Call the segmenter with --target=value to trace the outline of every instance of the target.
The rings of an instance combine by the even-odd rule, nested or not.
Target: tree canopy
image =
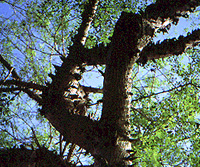
[[[200,163],[200,64],[200,58],[199,45],[200,41],[199,18],[200,1],[196,0],[159,0],[155,1],[87,0],[68,1],[48,0],[32,0],[28,1],[20,0],[1,0],[0,5],[2,9],[0,19],[0,97],[0,163],[7,166],[94,166],[195,166]],[[184,31],[180,31],[179,24],[184,25]]]

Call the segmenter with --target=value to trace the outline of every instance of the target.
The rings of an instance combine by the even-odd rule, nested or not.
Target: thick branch
[[[92,153],[94,153],[95,149],[94,145],[97,145],[97,141],[99,136],[101,136],[101,134],[98,134],[98,132],[96,128],[97,126],[97,122],[92,120],[89,118],[84,116],[76,115],[67,115],[69,114],[65,111],[60,110],[62,109],[56,111],[52,108],[47,110],[49,110],[49,111],[46,115],[46,117],[51,123],[64,137],[64,139],[73,143],[75,143],[81,147],[91,152]]]
[[[110,52],[107,56],[105,75],[104,79],[103,98],[103,105],[102,116],[100,122],[108,141],[105,140],[104,144],[109,146],[107,147],[101,152],[103,157],[108,161],[110,166],[122,166],[124,167],[130,164],[128,160],[129,153],[125,151],[130,149],[131,145],[129,141],[130,121],[129,119],[130,115],[130,96],[128,93],[131,88],[130,82],[130,78],[132,67],[135,62],[137,58],[138,47],[138,43],[140,43],[140,46],[145,45],[146,41],[142,44],[137,40],[143,36],[140,25],[142,24],[141,20],[141,16],[131,13],[122,12],[121,16],[116,24],[114,33],[112,38]]]
[[[61,58],[63,61],[63,63],[61,67],[56,67],[56,76],[53,76],[51,77],[53,81],[52,83],[52,87],[54,87],[56,91],[61,92],[63,92],[66,88],[71,80],[74,79],[71,75],[72,74],[73,74],[75,69],[77,65],[80,65],[84,62],[81,60],[81,56],[78,55],[83,55],[84,51],[83,45],[85,44],[85,40],[88,33],[89,28],[95,13],[95,11],[97,7],[98,0],[91,0],[85,5],[85,9],[82,14],[82,22],[78,30],[78,33],[75,35],[73,40],[74,44],[69,48],[69,52],[70,52],[67,58],[61,57]]]
[[[145,13],[142,14],[143,20],[143,29],[144,33],[151,35],[153,35],[154,31],[155,31],[159,30],[163,32],[167,32],[169,30],[170,26],[171,23],[176,24],[178,23],[179,19],[179,17],[186,17],[186,14],[188,14],[192,11],[199,5],[200,5],[199,1],[191,1],[180,0],[176,1],[158,1],[154,4],[150,5],[146,8]],[[80,51],[78,57],[80,57],[82,63],[87,63],[87,65],[105,64],[106,62],[107,56],[106,56],[110,46],[111,45],[105,46],[101,44],[91,49],[82,49],[82,53]],[[147,38],[141,38],[139,42],[143,45],[143,42],[147,40]],[[138,48],[142,48],[140,45]],[[76,54],[78,54],[77,51]]]
[[[179,55],[183,53],[188,49],[192,48],[196,46],[200,43],[200,29],[196,29],[198,30],[194,30],[192,33],[185,37],[181,36],[176,40],[175,38],[171,39],[167,39],[160,43],[154,44],[152,43],[144,48],[140,54],[140,58],[138,59],[138,63],[143,64],[147,63],[146,62],[146,61],[156,59],[163,58],[175,55]]]
[[[122,160],[129,154],[125,151],[129,146],[129,132],[130,128],[129,124],[130,108],[130,98],[128,93],[131,87],[130,86],[129,80],[131,73],[132,66],[135,62],[137,60],[138,54],[150,41],[154,34],[155,30],[168,28],[168,24],[173,21],[176,17],[181,16],[177,14],[180,10],[179,6],[184,7],[181,11],[186,11],[190,9],[187,8],[188,4],[172,4],[177,6],[177,10],[173,8],[172,12],[167,13],[163,7],[161,12],[158,6],[160,6],[158,1],[157,6],[153,6],[149,6],[145,12],[146,15],[141,15],[123,12],[122,12],[121,16],[116,24],[114,33],[112,39],[110,49],[107,54],[106,69],[105,74],[104,87],[103,106],[102,117],[100,121],[103,124],[102,127],[106,128],[105,136],[107,135],[111,143],[105,143],[115,151],[116,148],[121,155],[115,155],[114,163],[110,154],[116,154],[113,152],[107,155],[105,153],[102,149],[102,155],[110,164],[115,165],[119,163],[122,166],[126,166],[128,162]],[[160,12],[165,13],[160,17],[148,17],[147,14],[149,9],[153,10],[160,15]]]
[[[170,26],[171,23],[176,24],[178,23],[179,19],[181,16],[185,17],[187,12],[189,15],[189,12],[193,11],[200,3],[197,1],[194,2],[188,1],[185,3],[181,3],[178,1],[171,2],[167,1],[163,3],[162,4],[159,0],[154,4],[150,5],[146,8],[145,13],[142,14],[143,20],[144,23],[143,28],[144,33],[148,33],[153,36],[154,30],[160,30],[164,32],[166,32],[169,30]],[[87,63],[85,64],[90,65],[105,64],[106,62],[107,56],[106,56],[109,49],[110,45],[106,46],[105,47],[103,43],[101,44],[96,46],[91,49],[84,48],[80,46],[79,50],[81,51],[77,52],[76,50],[76,55],[79,59],[80,64],[83,63]],[[79,39],[81,36],[81,32],[79,35],[79,32],[76,36],[76,39]],[[141,38],[141,42],[147,40],[146,38]],[[85,31],[81,30],[82,34]],[[66,58],[66,61],[70,59]],[[89,24],[85,24],[85,26],[90,24],[88,23]]]
[[[73,40],[74,44],[69,48],[69,54],[67,58],[61,57],[63,61],[61,67],[57,66],[54,66],[56,70],[56,75],[52,75],[51,73],[50,77],[52,78],[52,82],[48,87],[43,93],[44,105],[52,105],[48,103],[52,102],[50,101],[54,101],[53,105],[54,104],[55,104],[63,106],[62,101],[65,105],[64,95],[66,90],[70,87],[69,82],[73,83],[75,79],[77,81],[78,80],[75,76],[80,76],[80,70],[77,70],[77,66],[82,64],[82,63],[79,56],[82,52],[84,48],[83,47],[84,42],[85,40],[85,36],[88,32],[89,28],[90,25],[95,12],[97,2],[99,1],[95,0],[90,0],[88,4],[86,4],[85,10],[82,15],[82,22],[78,30],[78,34],[76,35],[75,36]],[[64,106],[65,109],[68,106]]]
[[[67,100],[64,95],[66,90],[70,87],[69,83],[72,83],[78,80],[75,76],[77,76],[80,74],[80,70],[76,67],[82,64],[82,61],[80,56],[84,51],[83,47],[90,25],[96,9],[96,5],[99,0],[90,0],[88,4],[86,4],[85,9],[82,15],[82,22],[78,30],[78,34],[73,39],[74,44],[69,48],[69,54],[67,58],[61,57],[63,63],[61,67],[55,66],[56,70],[56,76],[51,75],[52,83],[48,87],[43,93],[43,103],[41,113],[45,115],[45,116],[56,129],[64,136],[65,140],[69,140],[69,141],[78,145],[83,148],[84,148],[92,153],[94,152],[94,148],[95,141],[99,135],[95,136],[94,129],[95,123],[89,118],[84,116],[76,115],[72,113],[75,105],[72,101]]]
[[[130,147],[129,137],[130,123],[129,119],[130,113],[130,96],[129,92],[130,86],[130,78],[132,66],[135,62],[139,55],[138,53],[149,43],[153,36],[156,29],[161,29],[166,28],[170,21],[179,16],[178,12],[180,8],[176,6],[178,10],[173,9],[172,15],[170,12],[162,17],[155,18],[131,13],[122,12],[121,16],[116,25],[112,40],[108,50],[106,53],[106,71],[104,83],[104,92],[102,117],[100,123],[95,122],[88,118],[72,114],[69,113],[69,104],[63,96],[64,92],[69,85],[69,82],[76,78],[72,77],[76,71],[76,67],[86,61],[87,63],[87,57],[81,56],[76,56],[85,53],[85,49],[83,46],[86,33],[87,34],[91,19],[94,13],[93,10],[85,10],[81,17],[85,16],[88,21],[84,22],[84,18],[76,36],[75,35],[73,42],[75,43],[69,49],[70,54],[67,58],[63,58],[63,63],[61,67],[56,67],[56,76],[52,77],[53,81],[43,96],[45,102],[43,106],[43,110],[46,117],[61,134],[67,139],[90,152],[93,156],[97,157],[97,161],[103,160],[107,161],[112,166],[126,166],[129,164],[128,157],[129,153],[125,150]],[[154,6],[148,8],[160,14],[160,9]],[[186,7],[182,3],[183,10],[181,11],[186,11]],[[94,2],[87,5],[91,7],[95,1],[90,2]],[[145,15],[148,15],[148,10],[146,10]],[[106,47],[101,47],[104,52]],[[188,7],[188,2],[184,4]],[[164,13],[164,8],[162,12]]]
[[[144,14],[146,19],[148,20],[152,27],[157,28],[165,28],[164,26],[167,26],[171,21],[173,24],[177,24],[179,20],[179,17],[188,17],[188,15],[189,13],[194,11],[196,7],[200,5],[200,1],[198,0],[178,0],[174,1],[162,0],[157,0],[155,4],[152,4],[147,7]],[[161,27],[161,23],[164,23],[163,26],[164,27]]]

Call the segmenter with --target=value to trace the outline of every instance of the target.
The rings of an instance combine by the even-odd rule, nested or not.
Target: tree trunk
[[[90,152],[95,157],[95,166],[103,166],[107,165],[114,166],[122,166],[120,167],[131,165],[131,159],[135,157],[130,156],[131,145],[131,141],[136,140],[130,138],[130,109],[131,75],[132,67],[139,57],[140,52],[151,40],[156,30],[163,29],[167,29],[167,25],[174,21],[177,21],[181,14],[176,14],[177,11],[185,12],[189,10],[188,6],[191,6],[191,2],[186,3],[183,7],[180,3],[172,4],[177,6],[171,12],[165,11],[160,12],[160,8],[163,4],[159,2],[155,5],[150,5],[142,15],[124,12],[123,11],[116,24],[113,36],[112,37],[111,42],[107,48],[106,56],[106,67],[104,82],[103,97],[103,107],[101,121],[93,121],[88,118],[77,115],[70,115],[68,111],[67,104],[65,100],[61,98],[62,92],[71,79],[65,74],[70,74],[67,69],[73,73],[75,66],[79,64],[83,60],[91,60],[89,56],[84,58],[85,49],[81,45],[77,45],[78,43],[70,50],[70,54],[57,73],[49,90],[55,93],[53,96],[45,95],[44,98],[49,97],[54,99],[57,103],[48,103],[49,107],[45,109],[45,116],[65,138]],[[147,57],[143,56],[139,61],[146,64]],[[74,57],[74,53],[80,55],[78,60],[71,58]],[[146,14],[150,11],[157,12],[158,15]],[[105,53],[105,51],[100,45],[99,49]],[[46,112],[50,107],[54,110]],[[105,60],[105,59],[96,59],[101,61],[105,61]],[[90,49],[88,52],[94,54]],[[93,49],[99,50],[98,47]],[[78,50],[79,47],[79,52],[74,52]]]
[[[6,67],[12,71],[13,78],[17,81],[9,84],[17,85],[19,90],[26,92],[29,96],[37,101],[43,107],[40,111],[59,132],[63,135],[65,140],[78,145],[90,153],[95,159],[94,166],[116,166],[125,167],[129,165],[133,165],[131,161],[135,156],[130,154],[131,150],[131,142],[139,139],[132,139],[130,133],[130,121],[131,77],[133,64],[137,61],[143,65],[149,60],[164,57],[161,53],[161,48],[165,56],[169,54],[180,54],[189,46],[193,46],[195,42],[199,41],[199,29],[187,38],[180,37],[179,42],[171,41],[166,41],[157,48],[153,45],[148,45],[157,30],[166,31],[171,23],[176,24],[181,16],[198,6],[200,2],[196,0],[158,1],[154,4],[148,6],[145,11],[138,14],[123,12],[116,24],[113,36],[110,44],[105,48],[102,44],[91,49],[84,48],[85,40],[93,18],[98,0],[89,0],[89,3],[85,6],[85,10],[82,14],[82,23],[78,31],[73,40],[73,45],[69,47],[69,55],[65,58],[63,55],[61,58],[63,62],[60,67],[55,66],[56,71],[56,75],[49,74],[52,79],[52,83],[47,84],[47,86],[39,86],[35,84],[23,83],[16,73],[0,55],[0,60]],[[78,114],[75,102],[66,93],[70,94],[70,88],[75,85],[82,91],[78,91],[77,95],[81,100],[82,104],[85,104],[87,92],[85,92],[78,83],[81,75],[80,69],[84,62],[88,65],[106,64],[103,93],[103,104],[102,115],[100,121],[95,121],[90,118],[85,116],[84,112]],[[34,94],[31,89],[37,89],[43,91],[41,96]],[[179,46],[170,50],[169,43],[174,45],[175,43]],[[1,83],[9,85],[8,81]]]

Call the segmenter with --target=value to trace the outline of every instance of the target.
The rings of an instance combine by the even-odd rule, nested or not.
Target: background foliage
[[[133,146],[136,150],[137,161],[142,166],[161,166],[168,165],[173,166],[184,165],[189,165],[194,166],[200,163],[200,132],[199,128],[200,122],[200,103],[199,99],[200,95],[200,59],[199,46],[179,56],[175,56],[152,62],[148,62],[143,68],[135,64],[134,71],[132,93],[132,134],[136,140]],[[57,1],[44,1],[32,0],[28,2],[22,0],[14,1],[1,1],[1,5],[7,12],[2,12],[0,19],[1,26],[0,29],[0,54],[15,68],[22,80],[27,82],[31,81],[35,83],[44,85],[52,80],[48,77],[48,73],[54,73],[54,68],[52,64],[61,65],[60,55],[68,56],[68,48],[72,43],[72,38],[76,33],[80,23],[84,5],[88,1]],[[1,148],[11,147],[22,144],[28,147],[37,147],[36,140],[42,145],[59,152],[60,146],[64,147],[65,142],[56,130],[39,114],[38,110],[39,106],[23,92],[19,91],[1,90],[4,88],[1,84],[0,119],[0,142]],[[113,1],[101,0],[95,17],[85,46],[91,48],[96,45],[103,42],[105,45],[110,42],[110,38],[113,32],[115,24],[120,15],[121,11],[127,11],[138,12],[154,1]],[[102,87],[102,76],[97,70],[104,70],[104,66],[92,67],[88,67],[81,82],[85,85],[93,84],[95,86]],[[102,98],[102,94],[93,94],[89,96],[92,99],[90,112],[95,120],[101,116],[101,104],[95,105],[98,100]],[[77,164],[87,163],[91,163],[92,159],[82,158],[85,153],[76,146],[77,150],[73,154],[71,161]],[[199,26],[197,22],[199,18],[198,8],[195,13],[189,18],[190,24],[185,27],[186,33]],[[0,65],[1,70],[0,75],[0,80],[7,80],[11,79],[9,72],[1,63]],[[156,40],[171,37],[170,33],[161,38],[162,34],[158,34]],[[64,156],[69,152],[70,144],[66,143],[67,148]],[[175,29],[179,35],[179,28]]]

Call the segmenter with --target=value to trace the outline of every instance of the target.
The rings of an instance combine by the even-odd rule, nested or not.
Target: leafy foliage
[[[133,134],[135,138],[139,138],[140,144],[136,143],[135,149],[137,150],[138,161],[141,166],[155,166],[169,165],[173,166],[182,164],[186,165],[197,164],[198,160],[199,150],[195,145],[200,142],[199,137],[199,109],[200,105],[199,100],[199,53],[194,50],[190,50],[188,53],[178,57],[170,57],[158,63],[150,63],[146,65],[145,69],[140,69],[143,71],[136,74],[138,75],[133,80],[134,85],[133,89],[135,97],[133,99],[133,106],[132,110],[133,114],[132,121],[132,125],[135,130]],[[193,152],[195,152],[196,162],[194,160]]]
[[[132,100],[132,108],[131,112],[132,120],[131,124],[132,128],[132,136],[138,141],[133,144],[133,148],[137,151],[135,160],[141,166],[162,166],[166,165],[175,166],[181,165],[194,166],[200,162],[200,132],[199,128],[200,122],[199,116],[200,112],[200,80],[199,75],[200,71],[199,46],[180,56],[169,57],[163,60],[156,60],[156,63],[152,62],[148,62],[144,67],[134,66],[134,76],[132,76],[133,85],[132,90],[133,95]],[[2,1],[1,5],[9,4],[12,14],[8,15],[3,14],[0,18],[0,34],[1,42],[0,46],[1,54],[16,70],[23,81],[36,83],[44,85],[52,81],[47,73],[54,73],[54,68],[52,64],[60,65],[61,63],[59,56],[68,56],[68,47],[72,45],[72,40],[77,31],[81,21],[81,17],[86,1],[43,1],[33,0],[28,2],[21,0],[17,1]],[[28,147],[38,147],[36,140],[42,145],[58,151],[65,144],[69,147],[58,133],[38,112],[39,106],[25,94],[20,91],[5,92],[5,93],[0,92],[1,99],[0,104],[0,130],[1,134],[0,143],[1,147],[12,147],[16,145],[24,144]],[[121,11],[128,11],[137,12],[146,6],[148,2],[140,1],[113,1],[101,0],[95,17],[88,35],[87,41],[85,47],[91,48],[100,43],[108,44],[113,33],[114,28]],[[101,104],[97,102],[103,97],[99,94],[95,94],[90,97],[92,99],[90,111],[94,119],[100,118]],[[81,150],[77,147],[72,159],[75,164],[81,164],[84,158],[75,158],[79,153],[83,156],[89,157],[85,151]],[[2,70],[0,80],[11,79],[9,72],[2,66],[0,66]],[[95,66],[86,70],[90,75],[92,70],[95,83],[95,77],[102,77]],[[87,83],[88,76],[84,75],[84,79],[82,83]],[[104,70],[105,66],[100,66],[98,69]],[[92,163],[90,159],[88,163]]]

